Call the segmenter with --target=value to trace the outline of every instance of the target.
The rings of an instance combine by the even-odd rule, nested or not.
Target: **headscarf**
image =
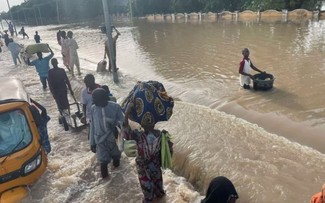
[[[202,203],[227,203],[227,202],[231,196],[233,198],[238,198],[238,195],[233,184],[232,183],[228,178],[221,176],[215,178],[211,181],[207,191],[206,196],[201,202]]]
[[[167,121],[171,116],[173,111],[172,111],[174,104],[174,100],[168,96],[164,87],[160,82],[154,81],[141,82],[139,81],[134,87],[122,104],[122,110],[125,111],[128,103],[133,102],[134,104],[134,111],[131,112],[129,116],[130,120],[134,121],[138,123],[143,126],[154,126],[158,122],[163,121]]]

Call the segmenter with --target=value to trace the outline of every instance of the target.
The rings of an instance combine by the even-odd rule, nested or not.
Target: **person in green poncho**
[[[162,135],[168,131],[154,130],[155,124],[149,122],[140,124],[144,130],[131,130],[128,123],[129,116],[131,112],[135,110],[134,105],[131,101],[127,107],[125,112],[124,129],[125,135],[125,139],[130,140],[135,140],[137,144],[137,151],[136,164],[138,175],[139,182],[144,195],[143,203],[149,203],[153,201],[154,197],[160,198],[164,196],[165,192],[163,189],[163,182],[161,166],[161,147]],[[172,142],[168,141],[169,147],[172,154]]]

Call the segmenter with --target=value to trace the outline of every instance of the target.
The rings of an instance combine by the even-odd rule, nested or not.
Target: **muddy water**
[[[97,30],[84,26],[70,26],[60,29],[73,30],[80,47],[79,51],[83,75],[72,80],[74,88],[80,90],[82,86],[82,78],[87,72],[94,73],[97,81],[102,84],[107,83],[120,102],[126,95],[137,80],[158,80],[164,83],[169,93],[177,99],[175,110],[170,122],[160,124],[159,127],[167,129],[174,135],[175,151],[174,159],[175,163],[174,171],[178,176],[168,171],[165,176],[165,185],[168,194],[166,202],[199,202],[200,196],[181,176],[186,177],[202,195],[213,176],[223,175],[232,179],[240,195],[240,202],[307,202],[312,194],[317,192],[325,180],[324,131],[324,115],[323,94],[325,74],[325,21],[306,22],[270,23],[181,23],[156,23],[138,22],[118,27],[122,34],[117,43],[120,84],[114,85],[109,74],[100,75],[95,73],[96,63],[103,58],[103,43],[106,37]],[[33,95],[44,102],[53,116],[50,127],[50,135],[54,150],[49,159],[49,170],[32,189],[30,202],[50,202],[55,198],[59,202],[138,202],[141,198],[141,193],[137,184],[133,161],[124,156],[121,169],[112,172],[112,180],[103,183],[99,179],[99,173],[95,158],[89,150],[85,133],[66,133],[56,125],[56,109],[48,91],[43,93],[33,70],[27,68],[18,71],[14,70],[5,75],[24,75],[24,79]],[[246,91],[239,87],[238,76],[238,67],[243,46],[251,50],[251,61],[259,68],[273,74],[276,78],[273,90],[266,92]],[[38,30],[44,42],[48,42],[55,51],[57,57],[61,60],[55,36],[59,27],[53,26],[29,28],[30,32]],[[32,43],[25,39],[22,43]]]

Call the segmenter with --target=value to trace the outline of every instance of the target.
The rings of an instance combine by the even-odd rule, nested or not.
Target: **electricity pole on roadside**
[[[34,7],[33,5],[34,17],[36,21],[37,27],[39,25],[36,13],[35,9],[35,5]]]
[[[131,21],[133,18],[133,9],[132,0],[129,0],[129,4],[130,14]]]
[[[60,23],[60,19],[59,6],[59,0],[56,0],[56,5],[57,19],[59,25]]]
[[[39,6],[37,7],[38,11],[40,20],[40,25],[44,25],[43,24],[41,13]]]
[[[7,0],[7,4],[9,9],[9,13],[10,15],[11,21],[13,25],[16,36],[17,36],[16,26],[14,22],[13,23],[13,19],[10,6],[9,1]]]
[[[112,69],[113,79],[114,83],[118,83],[118,78],[116,64],[112,61],[116,61],[116,57],[115,59],[116,54],[112,52],[116,51],[113,48],[112,30],[111,25],[111,19],[109,13],[109,8],[107,0],[102,0],[104,12],[105,22],[107,38],[108,38],[109,52],[110,62],[111,60],[112,64]]]
[[[4,30],[3,23],[2,22],[2,18],[0,18],[0,19],[2,30]]]

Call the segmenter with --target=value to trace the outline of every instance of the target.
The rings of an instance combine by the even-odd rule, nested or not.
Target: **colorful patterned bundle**
[[[122,104],[123,111],[125,111],[128,104],[131,100],[134,104],[135,110],[130,113],[130,119],[138,123],[143,126],[146,125],[152,125],[158,122],[163,121],[167,121],[171,117],[174,104],[174,102],[172,98],[168,96],[163,85],[156,81],[149,81],[147,82],[138,82],[133,89],[129,94]]]

